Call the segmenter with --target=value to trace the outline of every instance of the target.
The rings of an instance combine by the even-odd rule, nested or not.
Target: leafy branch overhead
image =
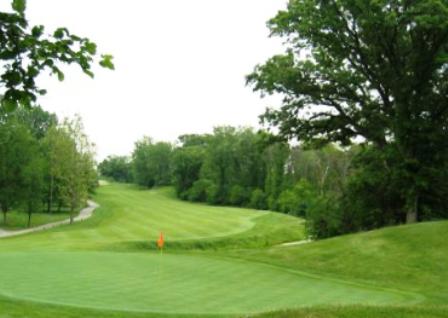
[[[93,78],[92,65],[97,61],[97,45],[88,39],[70,33],[67,28],[59,28],[50,34],[46,33],[43,25],[30,26],[25,16],[26,0],[12,0],[12,12],[0,12],[0,61],[2,68],[0,79],[0,93],[3,97],[1,105],[5,111],[13,111],[19,106],[30,107],[34,105],[39,95],[43,95],[47,92],[36,85],[36,78],[45,71],[57,76],[58,80],[63,81],[65,76],[61,68],[62,64],[78,64],[84,73]],[[106,54],[101,56],[99,64],[103,67],[113,70],[114,66],[111,55]]]

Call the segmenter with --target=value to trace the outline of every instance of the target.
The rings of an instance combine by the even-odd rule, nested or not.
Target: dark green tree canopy
[[[46,34],[44,25],[30,26],[25,16],[26,0],[12,0],[12,12],[0,12],[0,68],[0,84],[1,106],[7,111],[12,111],[20,105],[30,107],[35,103],[37,96],[45,94],[45,90],[38,87],[35,81],[39,74],[46,71],[57,76],[61,82],[64,78],[64,74],[60,68],[60,64],[78,64],[85,73],[93,78],[91,67],[97,53],[97,45],[87,38],[80,37],[72,34],[65,28],[59,28],[50,35]],[[113,69],[112,56],[105,54],[99,64],[105,68]]]
[[[275,56],[263,65],[256,67],[254,73],[248,76],[248,82],[254,85],[254,89],[266,93],[281,93],[284,97],[282,110],[269,110],[264,117],[267,121],[279,127],[283,136],[309,141],[337,141],[347,145],[353,137],[360,136],[381,146],[392,140],[398,140],[408,145],[414,142],[415,130],[436,130],[441,133],[446,131],[448,100],[448,1],[429,0],[423,1],[387,0],[370,1],[362,0],[291,0],[286,11],[281,11],[269,23],[272,34],[286,38],[289,49],[286,54]]]
[[[422,193],[427,192],[430,186],[441,181],[439,172],[446,168],[448,150],[448,0],[423,0],[419,1],[393,0],[290,0],[287,9],[278,13],[268,24],[273,35],[284,37],[288,46],[286,54],[274,56],[263,65],[258,66],[248,79],[256,91],[270,94],[279,93],[284,97],[281,109],[269,109],[262,118],[279,129],[281,136],[288,139],[296,138],[314,146],[335,141],[348,146],[356,137],[362,137],[366,142],[400,159],[384,160],[384,173],[393,173],[405,185],[400,191],[411,220],[415,218],[419,209]]]

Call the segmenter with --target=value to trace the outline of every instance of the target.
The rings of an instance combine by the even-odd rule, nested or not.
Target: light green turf
[[[100,188],[94,199],[101,205],[90,220],[83,222],[21,237],[0,239],[0,318],[37,317],[41,318],[120,317],[132,318],[170,316],[196,317],[201,312],[207,316],[246,313],[292,308],[298,309],[269,314],[265,317],[374,317],[378,314],[387,317],[404,317],[415,308],[415,317],[443,317],[447,309],[440,305],[448,302],[448,279],[447,258],[448,222],[429,223],[406,227],[393,228],[292,247],[277,247],[278,242],[304,239],[302,220],[276,213],[187,203],[175,199],[172,189],[142,190],[130,185],[110,184]],[[164,231],[166,240],[166,250],[162,257],[152,249],[160,231]]]
[[[384,287],[390,286],[420,294],[424,297],[424,303],[432,305],[448,305],[448,221],[439,221],[394,227],[368,232],[343,236],[299,246],[283,247],[276,247],[261,250],[253,249],[242,252],[236,251],[230,252],[234,257],[247,259],[252,261],[265,262],[279,266],[310,273],[324,274],[328,277],[336,277]]]
[[[159,233],[163,232],[167,244],[180,243],[189,245],[199,243],[210,243],[219,244],[222,240],[227,241],[230,236],[244,240],[250,233],[252,238],[245,243],[250,244],[255,239],[261,245],[267,245],[262,241],[269,233],[270,241],[278,241],[299,240],[303,238],[303,220],[276,213],[229,207],[215,207],[203,204],[195,204],[175,199],[173,188],[164,188],[153,190],[143,190],[133,185],[115,184],[110,184],[99,188],[95,199],[100,205],[90,220],[69,226],[60,227],[44,233],[34,233],[32,239],[25,237],[10,239],[8,244],[0,244],[0,250],[32,250],[36,248],[49,250],[98,249],[128,249],[133,246],[138,246],[148,247],[158,239]]]
[[[0,256],[0,262],[2,269],[0,273],[0,293],[10,297],[51,303],[112,310],[175,313],[244,313],[322,304],[403,304],[418,301],[413,295],[375,289],[332,281],[286,271],[280,268],[242,261],[218,259],[207,257],[183,255],[128,253],[74,253],[6,253]]]

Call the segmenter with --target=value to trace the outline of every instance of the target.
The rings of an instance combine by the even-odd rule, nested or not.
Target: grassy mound
[[[241,252],[233,252],[234,257],[244,258],[250,260],[270,263],[296,270],[324,274],[329,277],[335,277],[383,287],[392,286],[396,288],[422,294],[425,298],[425,303],[438,305],[448,304],[448,243],[448,221],[441,221],[394,227],[364,233],[349,235],[298,246],[272,248],[268,250],[253,250]]]

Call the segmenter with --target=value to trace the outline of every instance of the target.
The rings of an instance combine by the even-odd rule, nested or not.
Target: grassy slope
[[[209,250],[198,253],[206,257],[242,258],[300,271],[377,286],[395,288],[422,294],[426,298],[423,305],[406,307],[352,306],[336,307],[326,306],[265,314],[261,317],[448,317],[448,308],[440,305],[448,302],[447,286],[448,282],[447,257],[448,222],[436,222],[394,228],[337,238],[295,247],[274,247],[266,249],[222,250],[213,253]],[[47,250],[112,249],[116,248],[133,250],[148,247],[137,243],[143,241],[145,233],[134,236],[125,243],[118,244],[113,228],[121,213],[129,213],[120,206],[120,201],[126,201],[128,197],[118,199],[117,193],[126,190],[133,192],[137,197],[147,195],[148,191],[137,194],[135,189],[114,185],[100,191],[97,200],[103,204],[93,219],[82,224],[15,239],[0,240],[0,253],[13,250]],[[247,247],[249,242],[255,238],[256,246],[270,245],[276,241],[282,241],[294,236],[284,225],[288,224],[287,219],[268,219],[277,215],[267,214],[251,220],[251,214],[257,212],[242,210],[245,216],[255,223],[252,229],[226,237],[200,239],[208,243],[202,245],[191,239],[177,238],[173,247],[180,248],[207,247]],[[159,317],[159,314],[146,314],[105,311],[53,305],[45,305],[19,300],[10,299],[0,296],[0,318],[23,317],[33,313],[32,317],[96,317]],[[164,215],[176,206],[167,202],[171,194],[167,190],[158,193],[165,198],[160,197],[159,204],[168,206],[163,210]],[[188,208],[183,212],[194,213],[200,208],[206,209],[211,207],[187,204]],[[279,226],[271,231],[271,221]],[[96,237],[92,235],[96,227],[99,230]],[[262,231],[265,235],[255,232],[257,228]],[[115,195],[109,195],[110,191],[116,191]],[[293,224],[296,231],[299,225]],[[176,201],[180,206],[185,203]],[[86,237],[86,231],[92,234]],[[197,255],[195,251],[189,255]]]
[[[327,276],[355,280],[360,282],[383,287],[392,286],[396,288],[421,294],[426,297],[425,303],[438,304],[447,304],[448,300],[448,239],[448,221],[442,221],[387,228],[380,230],[364,233],[344,236],[294,247],[278,247],[265,250],[255,250],[233,253],[234,256],[273,264],[311,273],[323,273]]]

